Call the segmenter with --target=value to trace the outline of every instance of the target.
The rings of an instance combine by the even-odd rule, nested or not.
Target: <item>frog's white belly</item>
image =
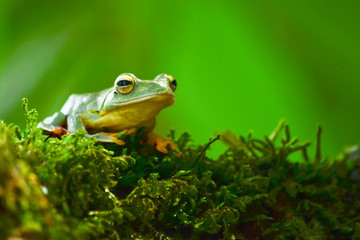
[[[121,131],[125,129],[145,127],[149,132],[153,129],[155,125],[155,118],[164,107],[164,105],[169,103],[164,102],[164,103],[158,101],[154,97],[154,101],[141,102],[130,104],[125,106],[121,106],[117,108],[110,110],[101,110],[99,116],[95,118],[89,118],[84,115],[79,114],[81,118],[87,131],[92,133],[105,131],[108,132],[117,132]]]
[[[86,119],[82,118],[85,127],[87,131],[91,133],[100,132],[119,132],[125,129],[145,127],[146,129],[150,131],[154,128],[155,124],[155,117],[151,118],[143,118],[140,116],[135,116],[123,115],[113,114],[102,117],[100,120]]]

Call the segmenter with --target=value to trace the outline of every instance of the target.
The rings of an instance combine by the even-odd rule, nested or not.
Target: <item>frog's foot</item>
[[[122,145],[127,144],[122,139],[124,136],[129,135],[135,132],[137,130],[134,128],[130,128],[132,129],[127,129],[120,132],[112,133],[102,132],[90,135],[87,135],[87,137],[95,137],[97,141],[106,142],[113,142],[117,144],[118,145]]]
[[[167,147],[171,147],[169,148],[173,150],[178,150],[178,149],[170,140],[166,140],[162,138],[162,137],[158,135],[153,135],[155,134],[151,133],[152,132],[148,133],[148,143],[153,146],[156,146],[156,149],[161,152],[164,153],[168,153],[168,151]],[[179,155],[178,153],[177,156]]]
[[[58,126],[53,126],[55,125],[48,124],[41,122],[38,125],[38,127],[43,129],[47,131],[55,133],[56,135],[60,135],[69,134],[71,133],[66,129],[62,127]]]
[[[60,135],[66,134],[70,134],[70,132],[66,129],[62,127],[55,127],[55,130],[52,131],[56,134],[62,134]]]

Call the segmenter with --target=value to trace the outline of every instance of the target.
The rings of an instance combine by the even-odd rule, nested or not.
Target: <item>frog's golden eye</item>
[[[135,82],[132,76],[128,75],[126,75],[119,77],[115,82],[115,87],[117,92],[121,94],[126,94],[130,93],[133,89],[134,88]]]
[[[170,86],[173,92],[175,92],[176,88],[177,88],[177,84],[176,80],[173,76],[169,75],[168,74],[168,78],[169,80]]]

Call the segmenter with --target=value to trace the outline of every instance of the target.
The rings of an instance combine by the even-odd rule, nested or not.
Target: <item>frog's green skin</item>
[[[87,137],[96,137],[97,141],[110,142],[116,142],[121,145],[116,137],[122,131],[136,128],[145,127],[148,132],[151,132],[155,126],[155,117],[162,109],[171,105],[174,103],[174,91],[176,88],[176,81],[172,76],[165,74],[160,74],[153,80],[141,80],[129,72],[121,75],[115,80],[115,86],[96,93],[80,94],[74,94],[70,96],[60,111],[49,117],[37,126],[49,131],[54,131],[59,128],[66,126],[67,130],[72,133],[79,129],[84,129],[87,133]],[[133,80],[134,85],[132,89],[129,93],[123,94],[117,90],[117,83],[123,79]]]

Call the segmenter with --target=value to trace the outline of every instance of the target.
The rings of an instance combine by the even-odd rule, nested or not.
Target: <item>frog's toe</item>
[[[167,154],[168,152],[167,147],[167,143],[163,142],[158,142],[156,145],[156,149],[161,152]]]
[[[178,148],[169,140],[165,140],[161,138],[161,140],[159,140],[156,142],[156,146],[157,150],[164,153],[168,153],[167,147],[171,147],[169,148],[173,150],[178,150]]]
[[[178,150],[178,149],[170,140],[166,140],[161,137],[162,136],[154,135],[153,133],[149,133],[148,137],[149,143],[149,144],[154,145],[155,145],[157,150],[160,152],[165,153],[165,154],[168,153],[168,147],[173,150]],[[179,155],[178,153],[177,156]]]

